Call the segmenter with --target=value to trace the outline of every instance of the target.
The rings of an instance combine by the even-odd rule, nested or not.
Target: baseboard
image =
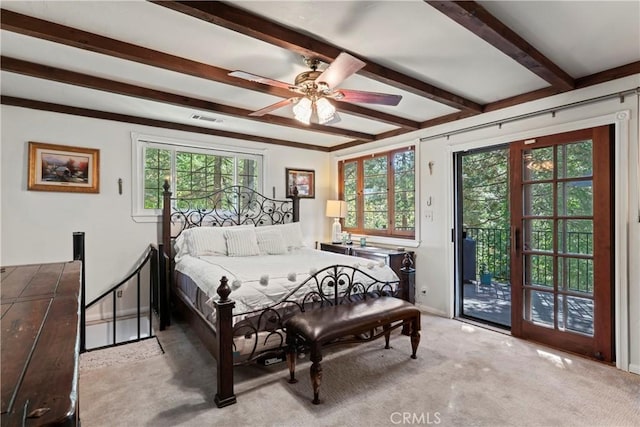
[[[629,372],[640,375],[640,365],[634,364],[629,364]]]
[[[427,306],[421,304],[415,303],[416,306],[421,312],[435,315],[441,317],[448,317],[446,313],[446,312]]]

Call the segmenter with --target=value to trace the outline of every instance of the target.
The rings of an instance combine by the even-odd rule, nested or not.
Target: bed
[[[399,289],[411,279],[414,273],[409,256],[399,278],[385,263],[328,252],[320,251],[304,246],[302,225],[299,220],[299,200],[296,194],[286,201],[268,198],[247,187],[231,186],[199,198],[184,199],[171,197],[169,185],[165,182],[162,224],[162,254],[161,267],[166,273],[163,287],[158,292],[169,300],[171,304],[162,304],[161,318],[168,318],[167,309],[169,305],[188,321],[217,362],[217,391],[214,401],[220,408],[236,402],[233,386],[233,366],[256,362],[267,364],[285,360],[285,325],[288,318],[300,312],[328,305],[337,305],[363,299],[397,295]]]

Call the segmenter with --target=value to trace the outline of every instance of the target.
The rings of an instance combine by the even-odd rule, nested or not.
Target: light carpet
[[[640,420],[640,376],[620,371],[616,368],[450,319],[424,315],[422,335],[417,361],[410,359],[410,343],[408,337],[393,333],[391,350],[385,350],[383,340],[355,346],[337,347],[327,351],[323,362],[322,405],[313,405],[308,360],[299,361],[297,370],[298,384],[289,384],[286,365],[240,367],[235,369],[237,404],[219,410],[213,402],[216,388],[215,362],[188,327],[176,322],[158,336],[166,355],[118,366],[117,376],[111,367],[82,371],[80,377],[80,416],[84,426],[380,426],[407,425],[474,426],[636,426]]]
[[[152,337],[144,340],[112,347],[85,352],[80,355],[80,371],[108,367],[114,365],[120,366],[124,364],[145,360],[149,358],[165,354],[156,337]]]

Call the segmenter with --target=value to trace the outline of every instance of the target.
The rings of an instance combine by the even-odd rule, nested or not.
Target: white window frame
[[[179,150],[183,151],[213,155],[229,156],[239,159],[253,159],[258,161],[257,174],[259,181],[257,191],[263,194],[264,190],[265,176],[266,150],[233,147],[220,144],[212,145],[207,143],[148,135],[132,133],[132,211],[132,218],[137,222],[160,222],[162,213],[162,209],[144,209],[144,171],[145,149],[148,147],[171,150],[175,152]],[[175,180],[169,177],[171,187],[170,191],[175,194]],[[172,176],[175,176],[175,155],[172,159]],[[237,177],[234,172],[234,185]]]

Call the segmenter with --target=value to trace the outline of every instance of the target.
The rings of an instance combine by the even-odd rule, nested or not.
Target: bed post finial
[[[413,256],[413,252],[406,252],[402,264],[402,268],[400,269],[401,293],[401,298],[406,300],[415,305],[415,272]],[[403,334],[407,328],[403,327]]]
[[[226,276],[223,276],[220,281],[220,284],[218,288],[217,287],[217,292],[220,297],[220,301],[221,303],[229,301],[228,300],[228,296],[230,295],[231,291],[231,290],[228,284],[228,280]]]
[[[406,252],[403,258],[402,265],[403,268],[408,269],[413,268],[413,260],[411,254],[412,253]]]
[[[299,192],[297,186],[292,186],[291,191],[291,195],[287,197],[291,199],[292,199],[293,209],[293,219],[292,217],[293,222],[299,222],[299,203],[300,199],[299,196]]]

